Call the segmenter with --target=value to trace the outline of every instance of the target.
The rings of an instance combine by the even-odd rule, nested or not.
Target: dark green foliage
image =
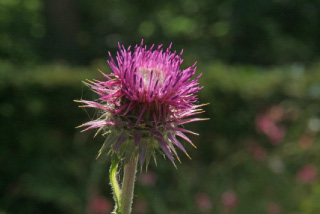
[[[172,41],[177,49],[186,49],[185,53],[192,58],[196,53],[198,58],[207,60],[215,58],[230,62],[236,62],[260,64],[278,64],[294,62],[310,63],[319,58],[320,46],[320,2],[316,0],[302,1],[274,0],[226,0],[212,1],[180,0],[176,1],[164,0],[157,2],[135,0],[131,1],[103,0],[94,0],[90,1],[80,0],[3,0],[0,4],[0,56],[15,62],[24,63],[34,63],[44,60],[65,60],[79,64],[88,64],[92,59],[106,57],[106,51],[115,49],[119,41],[127,45],[139,43],[143,37],[146,44],[159,43],[168,44]]]

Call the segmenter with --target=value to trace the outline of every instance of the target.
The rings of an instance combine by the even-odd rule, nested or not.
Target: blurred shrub
[[[186,145],[193,160],[189,160],[181,154],[182,163],[177,170],[168,162],[159,158],[158,166],[151,165],[149,171],[138,175],[134,208],[135,213],[171,214],[178,213],[243,213],[247,214],[266,213],[270,214],[285,213],[318,213],[320,209],[318,202],[320,196],[318,175],[320,160],[319,156],[320,106],[320,64],[307,68],[300,64],[271,68],[263,68],[251,66],[228,66],[218,63],[199,63],[199,71],[203,72],[201,83],[204,87],[200,94],[201,103],[211,103],[203,108],[207,111],[202,116],[212,120],[189,125],[201,135],[193,138],[198,150]],[[42,65],[35,67],[27,67],[1,62],[0,71],[0,128],[1,132],[0,169],[1,180],[0,187],[0,212],[9,213],[98,213],[110,211],[112,204],[110,189],[107,184],[108,162],[104,158],[96,162],[95,158],[102,139],[92,139],[94,133],[80,133],[74,127],[87,120],[85,112],[79,109],[73,100],[83,98],[90,99],[93,94],[81,84],[81,80],[103,77],[95,69],[109,70],[99,64],[88,67],[71,67],[60,64]],[[91,118],[95,113],[89,111],[88,114]]]
[[[42,12],[43,6],[41,0],[32,0],[28,1],[14,0],[4,0],[0,2],[0,58],[4,58],[9,59],[15,63],[33,63],[41,58],[40,50],[42,39],[46,33],[44,16]]]
[[[90,1],[78,0],[31,0],[27,1],[15,0],[1,0],[0,5],[0,57],[21,63],[30,63],[44,60],[61,59],[87,65],[91,60],[105,55],[106,50],[116,49],[118,41],[126,45],[139,43],[144,37],[146,44],[159,43],[168,44],[172,41],[178,49],[184,48],[189,55],[196,55],[204,60],[215,58],[229,62],[240,62],[260,64],[279,64],[295,62],[309,63],[319,59],[320,45],[320,2],[316,0],[304,1],[270,0],[236,0],[212,1],[180,0],[176,1],[164,0],[158,3],[138,0],[124,1],[111,0],[107,1],[95,0]]]

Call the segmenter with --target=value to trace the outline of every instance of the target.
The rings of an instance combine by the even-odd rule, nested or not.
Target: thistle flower
[[[181,70],[180,67],[183,61],[181,57],[183,50],[178,56],[175,52],[171,52],[171,45],[164,51],[161,44],[153,51],[154,45],[149,49],[143,45],[143,40],[140,45],[136,45],[132,52],[130,47],[126,49],[119,44],[119,49],[115,61],[109,52],[110,59],[108,63],[113,72],[109,75],[102,73],[106,80],[102,81],[87,81],[85,84],[89,86],[99,97],[97,101],[90,101],[82,100],[78,101],[85,105],[81,107],[88,107],[99,109],[100,115],[97,119],[83,124],[79,127],[86,127],[85,131],[91,129],[98,129],[97,133],[102,131],[104,135],[108,134],[105,142],[99,152],[98,157],[101,153],[110,151],[117,154],[118,157],[128,159],[134,154],[138,155],[141,167],[146,159],[147,165],[151,157],[155,155],[155,150],[161,149],[171,162],[174,164],[174,156],[180,161],[175,147],[177,147],[190,157],[177,137],[177,136],[185,140],[195,147],[185,133],[197,134],[184,128],[183,125],[192,122],[202,120],[201,118],[189,118],[192,116],[201,113],[200,105],[196,104],[198,99],[196,93],[203,87],[199,87],[197,82],[201,74],[194,79],[190,79],[196,72],[196,63],[187,69]]]

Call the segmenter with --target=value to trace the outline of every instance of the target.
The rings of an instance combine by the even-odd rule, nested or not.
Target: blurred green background
[[[81,133],[74,127],[94,117],[94,111],[87,112],[78,108],[75,99],[94,99],[93,93],[80,82],[86,79],[103,79],[97,69],[110,72],[106,62],[108,50],[115,56],[118,41],[127,46],[139,43],[143,37],[145,44],[163,44],[167,47],[172,41],[174,50],[184,49],[184,69],[198,60],[198,73],[204,73],[200,81],[204,88],[199,95],[201,103],[209,103],[203,116],[212,120],[192,124],[187,127],[201,134],[196,137],[191,136],[198,149],[185,145],[193,160],[184,157],[176,170],[169,161],[158,158],[158,166],[151,164],[148,172],[138,173],[133,210],[134,214],[193,214],[197,213],[272,214],[320,214],[320,184],[319,180],[320,146],[320,0],[208,0],[152,1],[63,0],[0,0],[0,201],[0,214],[66,213],[71,214],[83,213],[94,214],[108,213],[112,210],[113,204],[108,178],[109,159],[94,160],[103,141],[101,137],[93,138],[94,132]]]

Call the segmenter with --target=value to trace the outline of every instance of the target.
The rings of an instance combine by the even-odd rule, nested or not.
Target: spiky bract
[[[141,167],[146,159],[148,163],[155,150],[160,148],[173,164],[174,162],[174,156],[178,157],[175,147],[179,148],[187,155],[186,150],[177,138],[177,135],[193,145],[191,141],[184,133],[196,134],[183,128],[183,124],[204,119],[190,117],[201,112],[200,105],[196,105],[197,99],[197,92],[202,88],[198,86],[198,80],[201,75],[193,79],[190,78],[196,73],[196,64],[183,70],[179,69],[183,61],[181,57],[182,51],[178,56],[175,52],[171,52],[171,44],[164,52],[161,44],[153,51],[154,45],[149,49],[141,43],[140,45],[136,45],[132,52],[130,47],[126,49],[119,44],[119,53],[117,51],[116,62],[109,52],[110,59],[108,63],[113,72],[109,75],[103,74],[106,80],[100,81],[89,81],[86,83],[99,97],[97,101],[93,101],[79,100],[86,107],[92,107],[100,110],[101,114],[96,120],[90,121],[80,126],[87,127],[85,130],[96,128],[104,133],[109,133],[103,146],[100,151],[100,154],[105,151],[110,151],[114,152],[121,158],[125,157],[130,158],[133,153],[138,154]]]

